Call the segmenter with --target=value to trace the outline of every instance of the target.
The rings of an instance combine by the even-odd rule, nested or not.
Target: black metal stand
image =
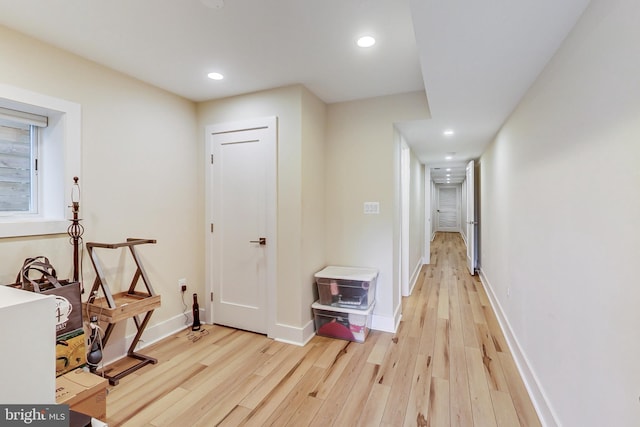
[[[73,249],[73,282],[79,282],[79,266],[80,262],[79,255],[79,248],[82,244],[82,236],[84,232],[84,228],[80,223],[81,219],[78,218],[79,214],[79,205],[80,191],[78,182],[79,178],[77,176],[73,178],[74,182],[71,198],[72,200],[72,207],[73,219],[70,220],[71,224],[67,229]],[[81,290],[84,291],[82,282],[81,284]]]

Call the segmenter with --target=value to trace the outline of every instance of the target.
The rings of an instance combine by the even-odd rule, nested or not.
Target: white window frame
[[[18,213],[0,217],[0,238],[56,234],[65,233],[69,225],[68,216],[68,208],[71,204],[71,190],[74,176],[81,177],[81,106],[76,103],[53,97],[36,93],[8,85],[0,84],[0,107],[33,113],[48,117],[48,126],[39,130],[42,141],[39,148],[39,165],[38,214]]]

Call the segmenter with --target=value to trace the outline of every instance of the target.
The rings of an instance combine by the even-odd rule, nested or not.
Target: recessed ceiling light
[[[212,72],[207,75],[210,79],[217,80],[221,80],[225,77],[221,74],[216,72]]]
[[[451,168],[447,168],[446,171],[449,172],[451,171]]]
[[[446,157],[445,155],[445,160],[451,160],[453,157],[454,156],[448,155]]]
[[[446,136],[452,136],[454,133],[455,132],[451,129],[448,129],[444,130],[443,134]]]
[[[376,44],[376,39],[371,36],[361,36],[357,41],[357,45],[360,47],[366,48],[371,47]]]

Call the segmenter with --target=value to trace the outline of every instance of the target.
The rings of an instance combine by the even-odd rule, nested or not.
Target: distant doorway
[[[466,170],[466,215],[465,222],[467,241],[467,266],[470,274],[475,275],[475,271],[477,266],[477,245],[476,240],[477,224],[475,208],[475,181],[474,162],[473,160],[468,163]]]
[[[452,232],[460,232],[460,227],[459,220],[460,202],[459,187],[455,186],[439,186],[437,193],[437,231]]]

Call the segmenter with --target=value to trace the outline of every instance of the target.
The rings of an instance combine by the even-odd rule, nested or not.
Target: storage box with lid
[[[372,312],[376,302],[372,303],[366,310],[360,310],[323,305],[316,301],[312,306],[316,330],[316,334],[322,336],[347,340],[361,343],[365,341],[371,326]]]
[[[375,292],[378,270],[373,268],[329,266],[314,274],[319,295],[319,304],[337,307],[359,309],[367,309],[375,300]]]

